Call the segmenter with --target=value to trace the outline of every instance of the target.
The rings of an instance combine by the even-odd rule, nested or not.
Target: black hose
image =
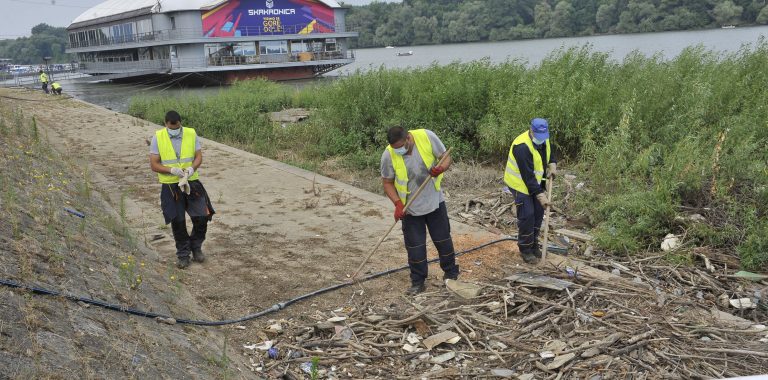
[[[253,314],[247,315],[240,318],[220,321],[206,321],[183,319],[176,319],[176,323],[203,326],[219,326],[233,324],[255,319],[270,313],[279,311],[297,302],[352,285],[356,282],[352,280],[317,290],[277,304]],[[167,319],[172,317],[164,315],[140,310],[115,304],[111,304],[98,300],[87,298],[23,284],[8,280],[0,279],[0,285],[27,290],[36,294],[57,296],[112,310],[149,318],[160,318]],[[516,237],[505,237],[456,253],[456,257],[499,243],[507,241],[517,241]],[[410,268],[406,265],[401,267],[391,269],[364,277],[358,282],[366,282],[390,274]],[[555,252],[564,252],[564,248],[550,246],[549,250]],[[437,262],[440,258],[434,258],[427,263]]]

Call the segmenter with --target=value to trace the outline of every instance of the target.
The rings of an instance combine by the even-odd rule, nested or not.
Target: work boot
[[[539,257],[537,257],[534,251],[530,251],[526,252],[521,252],[521,255],[525,263],[530,264],[538,264],[539,260]]]
[[[459,274],[459,273],[450,274],[448,273],[444,273],[443,278],[443,280],[444,282],[449,279],[454,280],[458,280]]]
[[[420,283],[422,284],[415,284],[410,287],[406,292],[406,295],[411,295],[411,296],[424,292],[426,287],[424,283]]]
[[[205,256],[200,247],[197,249],[193,249],[192,252],[192,261],[199,263],[203,263],[205,260]]]
[[[541,248],[539,244],[536,244],[535,248],[534,249],[534,255],[539,259],[543,258],[542,257],[542,252]]]
[[[186,257],[179,257],[177,261],[177,268],[182,269],[183,269],[187,268],[190,264],[190,260],[189,256],[184,256]]]

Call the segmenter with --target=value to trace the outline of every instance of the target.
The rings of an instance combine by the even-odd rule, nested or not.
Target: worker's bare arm
[[[197,150],[195,153],[195,155],[192,166],[196,172],[201,165],[202,163],[202,152],[201,150]]]
[[[399,199],[394,183],[394,179],[382,178],[382,182],[386,196],[394,203],[396,203]]]
[[[167,174],[171,174],[170,168],[165,166],[161,164],[160,156],[155,154],[150,154],[149,157],[151,170],[157,173]]]

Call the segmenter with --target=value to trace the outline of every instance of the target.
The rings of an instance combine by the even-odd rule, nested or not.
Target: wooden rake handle
[[[544,230],[543,234],[544,238],[543,244],[542,255],[539,265],[542,265],[546,260],[548,248],[549,221],[550,217],[550,210],[551,208],[554,176],[550,177],[552,178],[547,178],[546,190],[547,192],[547,198],[549,199],[550,205],[547,206],[545,210],[544,223]],[[539,244],[536,241],[535,244]]]
[[[371,250],[364,260],[359,266],[351,277],[354,281],[360,272],[378,248],[391,232],[399,221],[395,221],[381,238]],[[433,178],[430,176],[423,182],[411,198],[407,203],[404,208],[404,214],[412,204],[419,196],[427,185],[432,182]],[[447,149],[436,166],[442,165],[444,161],[449,155],[453,147]]]

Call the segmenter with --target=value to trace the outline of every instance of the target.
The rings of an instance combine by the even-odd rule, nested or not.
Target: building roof
[[[73,20],[69,27],[76,26],[75,24],[91,24],[97,20],[125,14],[126,16],[131,17],[142,14],[171,12],[176,11],[209,9],[226,1],[227,0],[108,0],[97,5],[87,10]],[[340,4],[335,0],[318,0],[331,8],[341,8]]]

